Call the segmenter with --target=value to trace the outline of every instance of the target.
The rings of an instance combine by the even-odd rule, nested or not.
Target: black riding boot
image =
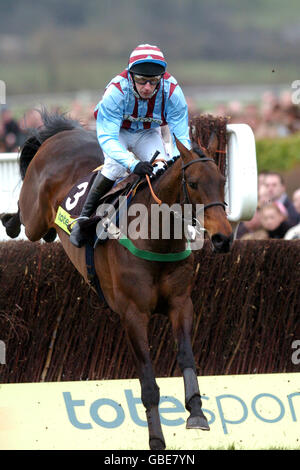
[[[111,189],[115,181],[109,179],[102,175],[100,171],[99,171],[96,177],[90,190],[80,215],[80,218],[84,219],[88,219],[93,213],[97,208],[97,204],[101,197]],[[86,241],[81,232],[80,221],[78,221],[74,226],[71,233],[70,238],[71,243],[79,248],[84,245]]]

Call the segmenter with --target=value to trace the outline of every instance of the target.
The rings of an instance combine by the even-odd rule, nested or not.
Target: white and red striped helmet
[[[167,67],[167,63],[161,50],[156,46],[151,45],[147,44],[143,44],[136,47],[132,52],[130,56],[129,61],[128,68],[130,72],[135,73],[140,75],[151,76],[160,75],[165,72]]]

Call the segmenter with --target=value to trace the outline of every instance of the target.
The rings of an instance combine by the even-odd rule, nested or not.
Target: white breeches
[[[160,153],[159,157],[168,160],[172,157],[167,152],[165,144],[161,134],[161,129],[159,128],[154,128],[135,132],[131,132],[125,129],[120,130],[119,138],[120,142],[125,149],[133,153],[137,160],[144,161],[150,161],[157,149]],[[104,154],[105,160],[101,172],[103,175],[111,180],[116,180],[125,176],[128,172],[125,167],[117,162],[106,154]]]

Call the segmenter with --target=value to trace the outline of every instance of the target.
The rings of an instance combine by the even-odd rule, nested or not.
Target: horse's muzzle
[[[211,240],[213,247],[213,251],[217,252],[218,253],[226,253],[230,251],[233,241],[233,232],[229,237],[221,233],[217,233],[213,235],[212,234]]]

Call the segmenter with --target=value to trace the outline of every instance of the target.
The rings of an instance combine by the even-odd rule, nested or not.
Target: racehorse
[[[185,405],[189,413],[186,428],[209,430],[208,422],[202,410],[202,405],[191,341],[191,333],[194,313],[191,297],[194,273],[193,252],[183,259],[167,261],[148,260],[137,257],[115,239],[108,239],[105,243],[96,245],[94,255],[96,272],[105,298],[110,308],[120,316],[134,360],[141,387],[141,399],[146,410],[150,449],[165,449],[165,442],[161,426],[158,407],[160,397],[150,357],[147,333],[147,325],[152,314],[158,312],[168,314],[177,346],[177,360],[184,377]],[[104,159],[95,134],[85,129],[78,123],[61,114],[48,114],[45,110],[42,114],[44,126],[29,136],[22,149],[20,156],[20,168],[23,182],[19,198],[19,211],[1,218],[10,237],[17,236],[23,223],[28,240],[35,241],[43,238],[47,241],[52,241],[57,233],[68,256],[81,275],[88,282],[84,247],[78,248],[70,243],[68,234],[55,224],[55,216],[60,203],[79,179],[93,171]],[[152,182],[154,191],[159,199],[170,206],[175,203],[183,204],[187,199],[193,206],[204,203],[204,226],[215,252],[229,252],[233,239],[232,229],[226,215],[224,203],[224,188],[225,178],[219,170],[213,158],[218,146],[217,135],[212,134],[207,149],[188,150],[177,140],[180,157]],[[180,239],[138,239],[133,241],[138,249],[161,254],[177,254],[185,251],[186,239],[184,233]],[[144,204],[149,210],[154,200],[147,185],[141,185],[132,201]]]

